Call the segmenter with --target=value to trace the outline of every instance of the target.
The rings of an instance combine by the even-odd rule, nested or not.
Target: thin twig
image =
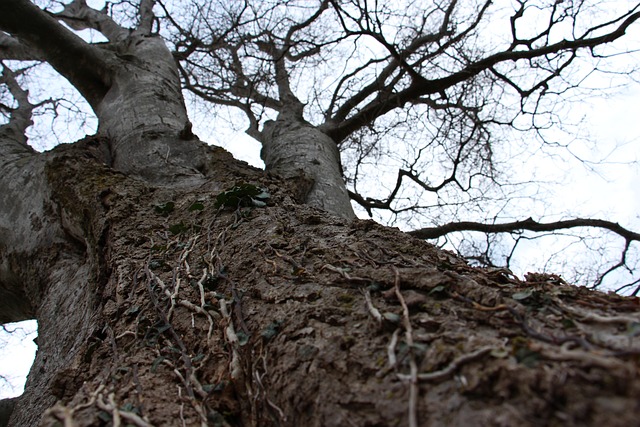
[[[394,286],[396,295],[402,307],[403,313],[403,323],[405,331],[405,337],[409,350],[410,372],[411,372],[409,380],[410,384],[409,409],[409,427],[418,427],[417,416],[417,410],[418,386],[417,376],[418,370],[413,351],[414,344],[412,334],[412,327],[410,321],[408,307],[400,290],[400,275],[398,270],[394,265],[395,281]]]
[[[628,325],[636,323],[640,323],[640,318],[636,318],[624,316],[602,316],[598,314],[581,310],[577,308],[574,308],[564,304],[556,297],[554,301],[562,310],[580,318],[580,320],[585,322],[608,323]]]
[[[108,397],[109,404],[104,402],[102,394],[99,395],[96,403],[98,407],[104,411],[111,413],[113,426],[118,427],[121,425],[121,419],[125,420],[127,424],[132,424],[138,427],[151,427],[151,424],[148,423],[139,416],[131,412],[120,410],[115,402],[115,398],[113,393],[110,393]]]
[[[232,358],[230,362],[230,375],[232,379],[236,380],[240,378],[242,371],[240,365],[240,359],[237,348],[239,344],[239,340],[235,331],[231,317],[228,310],[226,301],[223,298],[219,300],[220,311],[227,324],[225,331],[225,336],[228,343],[230,344],[232,352]]]
[[[379,310],[373,305],[370,294],[369,290],[366,288],[361,288],[361,291],[365,297],[365,301],[367,309],[369,313],[376,321],[380,325],[382,324],[383,318]]]
[[[446,367],[440,370],[427,373],[422,373],[417,376],[418,380],[436,382],[448,379],[463,365],[472,361],[474,361],[482,357],[492,351],[492,347],[483,347],[475,351],[461,356],[455,359]],[[397,374],[397,378],[404,381],[412,379],[409,375],[401,374]]]
[[[394,369],[397,363],[397,358],[395,352],[396,347],[400,330],[401,329],[396,329],[392,335],[392,337],[387,348],[388,361],[389,363],[389,368]]]

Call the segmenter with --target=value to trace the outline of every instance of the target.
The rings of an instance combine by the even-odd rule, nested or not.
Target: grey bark
[[[0,138],[0,202],[2,213],[0,217],[0,322],[5,323],[35,318],[39,320],[38,352],[24,392],[16,405],[22,421],[11,425],[37,425],[44,410],[55,403],[55,398],[45,391],[50,389],[65,368],[71,366],[79,348],[86,343],[87,331],[92,325],[91,318],[95,315],[94,302],[97,294],[95,286],[100,269],[96,249],[96,240],[88,238],[94,229],[86,220],[88,211],[79,200],[73,201],[64,208],[53,195],[74,184],[69,180],[55,181],[51,164],[68,156],[70,150],[79,147],[65,146],[46,154],[36,154],[26,146],[13,141],[4,134]],[[85,156],[99,159],[100,149],[81,144]]]
[[[0,427],[8,427],[9,419],[14,408],[17,398],[11,398],[7,399],[0,400]]]
[[[295,178],[303,174],[311,179],[312,183],[305,198],[305,203],[350,220],[355,217],[344,182],[340,165],[340,154],[334,141],[324,133],[302,120],[284,120],[280,120],[267,122],[260,136],[262,144],[261,156],[268,170],[273,171],[287,178]]]
[[[51,200],[51,193],[47,183],[45,168],[46,162],[50,155],[36,153],[15,135],[11,125],[0,127],[0,206],[2,210],[0,217],[0,323],[14,322],[33,318],[36,309],[43,280],[55,259],[49,252],[64,242],[66,238]]]
[[[180,84],[175,61],[161,38],[135,34],[117,45],[117,67],[109,90],[96,108],[99,124],[99,133],[110,141],[110,147],[112,166],[119,171],[139,177],[150,182],[156,181],[177,184],[186,179],[187,183],[197,182],[206,170],[204,148],[190,131],[191,127],[181,93]]]

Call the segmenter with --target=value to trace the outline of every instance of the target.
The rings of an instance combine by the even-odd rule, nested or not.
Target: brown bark
[[[53,199],[77,245],[61,251],[37,309],[40,323],[39,351],[25,391],[13,414],[12,425],[51,425],[72,421],[79,426],[108,425],[117,421],[134,425],[373,425],[409,425],[414,417],[420,425],[634,425],[638,409],[638,345],[634,327],[640,320],[638,299],[598,293],[566,285],[556,276],[531,274],[524,283],[502,271],[473,269],[453,255],[400,232],[368,221],[345,221],[312,208],[293,203],[288,184],[238,162],[221,149],[209,149],[210,167],[218,171],[215,179],[198,188],[178,189],[148,185],[110,170],[90,155],[94,139],[61,148],[46,168]],[[271,196],[266,207],[215,208],[217,196],[242,181],[266,188]]]

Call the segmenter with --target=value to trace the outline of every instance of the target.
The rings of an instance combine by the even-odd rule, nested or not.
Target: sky
[[[36,321],[30,321],[8,324],[4,325],[5,330],[0,331],[0,374],[4,379],[0,378],[0,399],[8,397],[19,396],[23,392],[27,374],[33,362],[37,347],[33,340],[36,336]],[[5,331],[15,331],[10,334]]]
[[[566,184],[553,189],[549,204],[550,209],[561,211],[567,207],[573,207],[591,215],[619,222],[623,225],[638,230],[640,226],[640,106],[640,82],[614,92],[609,98],[588,98],[576,104],[575,117],[582,120],[582,130],[589,133],[596,146],[594,152],[599,150],[602,157],[614,147],[618,148],[600,165],[594,165],[595,172],[589,171],[579,162],[564,159],[556,164],[546,158],[523,166],[519,172],[524,176],[535,172],[543,175],[564,177]],[[0,379],[0,398],[21,395],[25,378],[33,359],[36,347],[32,340],[36,333],[25,335],[20,329],[11,335],[0,330],[0,375],[8,379],[11,387]],[[195,133],[211,142],[222,146],[233,153],[235,157],[258,167],[264,167],[259,155],[260,144],[239,131],[228,129],[214,135],[205,127],[198,127],[207,121],[198,116],[203,112],[191,112]],[[540,243],[526,248],[524,257],[530,264],[524,263],[519,271],[513,271],[520,277],[536,263],[540,263],[545,255]],[[26,330],[35,330],[35,322],[31,321],[28,325],[18,326]],[[640,40],[640,31],[634,30],[630,37]],[[580,150],[577,155],[587,157],[593,153]],[[13,330],[16,325],[6,325],[7,330]]]

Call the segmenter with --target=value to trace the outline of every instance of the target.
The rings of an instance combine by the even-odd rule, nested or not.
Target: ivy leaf
[[[277,320],[270,324],[261,332],[261,336],[267,341],[271,339],[277,335],[280,331],[283,321]]]
[[[153,362],[151,368],[151,372],[154,373],[156,372],[159,366],[165,359],[165,357],[163,356],[158,356]]]
[[[533,292],[533,290],[529,289],[521,292],[517,292],[512,295],[513,300],[521,301],[526,299],[532,296]]]
[[[180,233],[185,231],[189,228],[182,222],[179,222],[181,223],[175,224],[169,227],[169,231],[174,235],[180,234]]]
[[[251,184],[244,183],[236,186],[219,194],[216,198],[214,206],[217,208],[221,207],[235,209],[239,207],[262,207],[266,206],[266,200],[270,199],[270,194],[264,189]]]
[[[198,201],[196,202],[195,202],[187,209],[191,212],[196,211],[200,211],[204,210],[204,205],[202,202]]]
[[[250,338],[248,335],[241,331],[238,331],[236,334],[238,338],[239,345],[242,346],[243,346],[249,342],[249,338]]]
[[[166,217],[174,210],[175,206],[174,202],[170,201],[159,205],[155,205],[154,208],[155,212],[160,215]]]
[[[636,322],[632,322],[627,326],[626,335],[630,337],[635,337],[639,335],[640,335],[640,323]]]

